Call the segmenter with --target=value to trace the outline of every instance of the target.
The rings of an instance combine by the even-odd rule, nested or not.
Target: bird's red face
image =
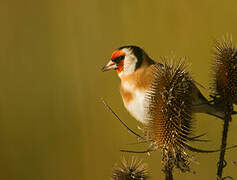
[[[115,50],[112,54],[111,59],[102,69],[102,71],[107,71],[112,69],[116,70],[118,74],[122,71],[123,71],[124,63],[125,56],[126,54],[122,51],[124,50],[117,49],[119,50]]]

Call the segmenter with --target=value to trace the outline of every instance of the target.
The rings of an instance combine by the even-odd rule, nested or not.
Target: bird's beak
[[[116,63],[111,60],[102,68],[102,72],[103,72],[113,69],[117,69],[117,67]]]

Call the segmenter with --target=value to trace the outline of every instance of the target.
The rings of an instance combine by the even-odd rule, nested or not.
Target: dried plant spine
[[[179,169],[183,172],[191,171],[189,165],[190,163],[188,154],[185,151],[184,143],[190,139],[190,135],[192,132],[192,93],[194,86],[194,84],[189,74],[185,69],[184,59],[180,61],[177,65],[164,63],[165,65],[155,64],[153,70],[154,77],[151,84],[150,90],[147,94],[146,99],[147,103],[148,119],[148,123],[145,127],[145,132],[147,139],[152,140],[154,148],[161,148],[162,152],[162,162],[164,166],[163,171],[167,174],[175,167]],[[170,60],[164,59],[165,62]]]
[[[147,164],[143,163],[143,161],[141,160],[135,159],[137,158],[132,157],[131,161],[128,161],[125,159],[122,160],[120,165],[115,166],[113,170],[112,176],[112,180],[145,180],[149,179],[148,173]]]

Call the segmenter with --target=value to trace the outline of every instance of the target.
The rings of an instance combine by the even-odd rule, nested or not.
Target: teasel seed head
[[[188,156],[185,151],[185,147],[183,145],[184,142],[188,140],[190,135],[192,131],[192,90],[194,86],[193,82],[189,74],[185,68],[184,59],[178,60],[180,61],[176,66],[174,63],[168,64],[166,63],[174,60],[172,59],[163,58],[165,62],[163,66],[158,65],[154,65],[153,72],[154,76],[150,90],[147,94],[146,99],[147,103],[148,119],[148,123],[145,127],[145,134],[148,139],[153,141],[153,145],[157,148],[161,148],[162,152],[162,161],[165,169],[171,169],[175,167],[179,168],[182,172],[190,171],[189,164],[189,160]]]
[[[139,160],[134,157],[132,157],[130,161],[130,162],[125,159],[122,160],[120,165],[115,166],[113,170],[112,177],[111,179],[114,180],[145,180],[149,179],[148,173],[147,164],[143,163],[143,161],[141,160]]]
[[[221,99],[228,99],[232,101],[232,103],[233,103],[237,104],[237,47],[233,45],[231,36],[227,35],[221,39],[215,41],[214,54],[213,68],[214,76],[214,81],[216,93],[220,96]]]

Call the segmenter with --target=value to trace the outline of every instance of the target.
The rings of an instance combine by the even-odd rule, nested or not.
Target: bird
[[[148,113],[146,109],[147,104],[146,99],[146,94],[152,89],[151,82],[154,75],[154,66],[162,67],[163,64],[155,61],[149,57],[147,53],[141,48],[132,44],[127,46],[123,46],[113,51],[111,58],[109,61],[102,69],[103,72],[111,70],[115,70],[118,76],[121,80],[120,92],[122,97],[123,102],[125,107],[132,116],[137,120],[144,124],[148,124],[147,119]],[[193,113],[204,113],[209,114],[222,119],[224,118],[224,112],[220,109],[216,107],[208,101],[200,91],[196,85],[194,80],[193,82],[192,89],[192,109]]]

